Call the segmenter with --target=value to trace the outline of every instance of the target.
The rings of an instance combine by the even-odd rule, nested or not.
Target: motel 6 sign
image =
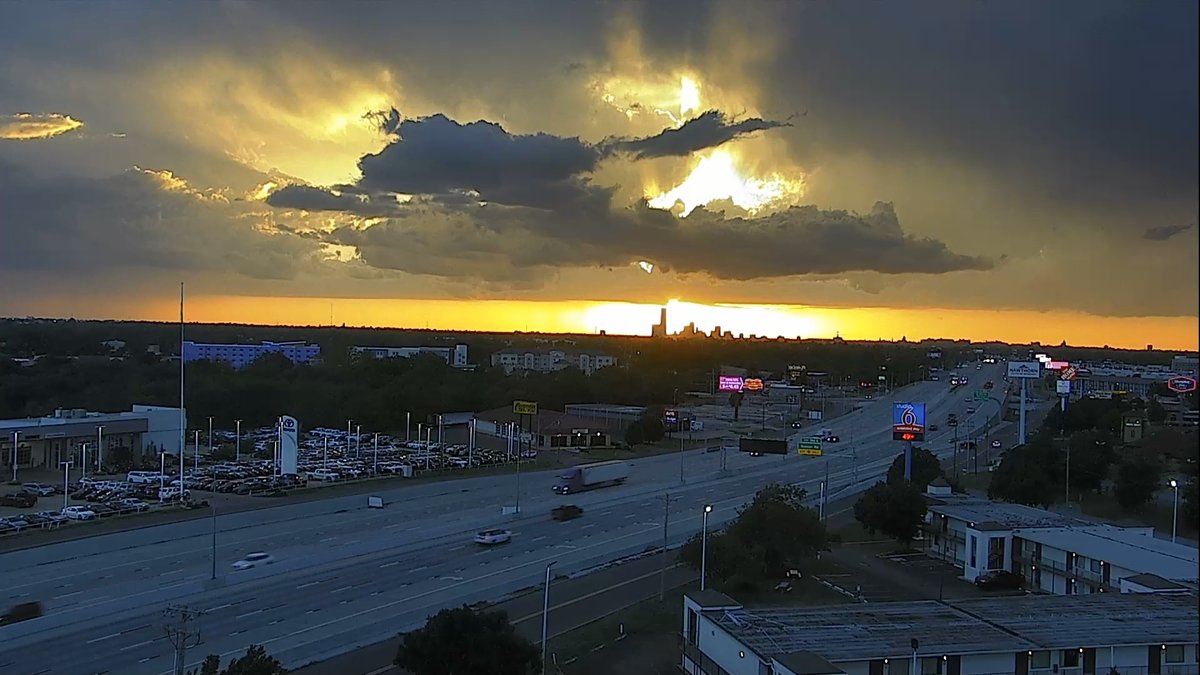
[[[1178,376],[1172,378],[1167,381],[1167,387],[1172,391],[1178,393],[1186,393],[1197,389],[1197,380],[1191,377],[1185,376]]]

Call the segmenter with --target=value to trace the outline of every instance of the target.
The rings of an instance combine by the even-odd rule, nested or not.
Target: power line
[[[199,624],[198,620],[206,612],[181,605],[170,605],[162,612],[166,620],[165,629],[174,649],[174,664],[173,671],[175,675],[184,675],[184,671],[187,661],[186,656],[187,650],[201,644]]]

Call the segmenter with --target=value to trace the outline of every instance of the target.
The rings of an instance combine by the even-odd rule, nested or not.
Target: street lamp
[[[240,418],[235,421],[236,430],[235,435],[235,461],[240,464],[240,429],[242,421]]]
[[[68,460],[59,462],[63,467],[64,471],[63,494],[63,508],[64,510],[68,507],[69,483],[69,472],[70,468],[73,464],[73,460]]]
[[[405,439],[406,443],[411,441],[411,433],[410,435],[411,427],[411,412],[406,412],[406,432]]]
[[[213,433],[212,429],[213,423],[213,416],[208,416],[208,426],[207,445],[209,449],[210,456],[213,450]]]
[[[104,426],[100,424],[97,428],[97,450],[96,475],[100,475],[103,471],[103,434]]]
[[[1172,529],[1172,536],[1171,541],[1175,544],[1177,535],[1177,522],[1178,506],[1179,484],[1177,480],[1173,479],[1169,482],[1169,486],[1173,489],[1173,506]]]
[[[701,581],[700,591],[706,590],[706,564],[707,542],[707,526],[708,516],[714,507],[710,504],[706,504],[703,509],[702,524],[702,547],[701,570]]]
[[[378,459],[379,439],[379,435],[376,431],[374,434],[374,450],[373,471],[373,475],[378,473]]]
[[[355,443],[356,455],[356,459],[361,459],[361,424],[357,425],[356,426]]]
[[[86,478],[87,458],[88,443],[84,441],[81,445],[81,481]]]
[[[554,561],[547,564],[545,577],[543,609],[541,643],[541,650],[542,672],[546,672],[547,642],[548,624],[549,590],[551,578],[551,569],[558,561]]]
[[[12,438],[11,460],[12,476],[13,483],[17,483],[18,479],[18,449],[19,431],[13,431]]]

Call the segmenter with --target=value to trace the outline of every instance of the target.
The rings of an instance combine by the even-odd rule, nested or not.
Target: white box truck
[[[630,474],[631,465],[620,461],[606,461],[580,465],[565,470],[559,477],[559,482],[552,488],[556,494],[573,494],[582,491],[623,484]]]

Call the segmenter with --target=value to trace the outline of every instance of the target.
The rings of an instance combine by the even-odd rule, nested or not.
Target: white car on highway
[[[489,546],[509,542],[512,535],[511,531],[504,529],[493,529],[482,531],[476,534],[474,539],[475,543]]]
[[[232,567],[236,570],[244,570],[253,568],[258,565],[264,565],[273,563],[274,559],[270,554],[261,552],[247,554],[243,559],[233,563]]]
[[[84,506],[68,506],[61,511],[62,515],[71,520],[91,520],[97,517],[95,512]]]

